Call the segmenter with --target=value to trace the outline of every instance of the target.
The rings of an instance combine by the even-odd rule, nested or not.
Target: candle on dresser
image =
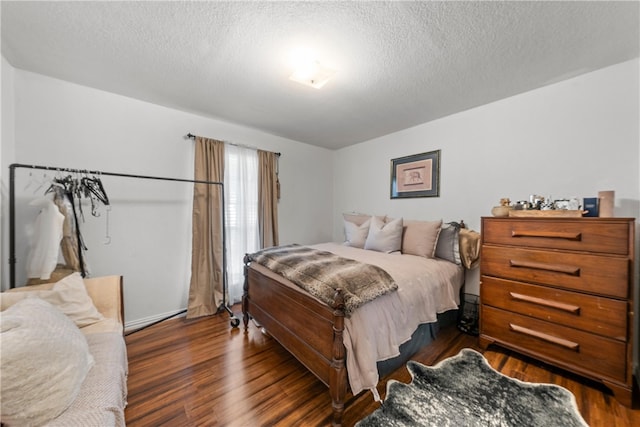
[[[598,191],[599,205],[599,217],[614,217],[614,203],[615,191]]]

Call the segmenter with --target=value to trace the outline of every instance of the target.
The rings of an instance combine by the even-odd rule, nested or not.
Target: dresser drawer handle
[[[579,351],[579,344],[571,341],[556,337],[551,335],[513,324],[509,324],[510,329],[513,331],[537,338],[566,348],[573,351]]]
[[[582,237],[580,232],[564,232],[542,231],[524,231],[512,230],[512,237],[538,237],[543,238],[562,239],[576,241],[581,241],[581,237]]]
[[[527,268],[557,272],[569,275],[576,276],[580,276],[580,268],[578,267],[564,265],[543,263],[526,261],[513,260],[509,260],[510,267],[523,268]]]
[[[568,312],[572,314],[580,314],[580,307],[551,300],[521,294],[512,292],[510,292],[510,296],[515,300],[527,302],[539,305],[556,309]]]

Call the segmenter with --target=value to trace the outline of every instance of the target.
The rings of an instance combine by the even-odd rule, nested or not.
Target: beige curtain
[[[260,240],[261,248],[279,245],[278,230],[278,212],[279,184],[277,172],[278,164],[278,156],[276,153],[258,150],[258,202],[259,204],[258,217]]]
[[[194,188],[192,237],[192,259],[191,276],[187,314],[187,318],[191,318],[214,314],[222,303],[223,289],[223,258],[222,235],[224,226],[222,222],[222,206],[223,190],[221,186],[201,183],[195,183]],[[202,137],[196,137],[195,144],[195,166],[194,180],[201,180],[222,182],[224,178],[224,142]]]

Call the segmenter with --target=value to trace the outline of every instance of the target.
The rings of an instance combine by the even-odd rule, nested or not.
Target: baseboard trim
[[[186,309],[179,309],[181,310],[176,310],[140,319],[135,320],[130,322],[125,322],[125,333],[135,331],[168,318],[179,317],[186,317]]]

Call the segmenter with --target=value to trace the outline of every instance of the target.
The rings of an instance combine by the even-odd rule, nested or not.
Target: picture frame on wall
[[[440,150],[433,151],[397,158],[391,160],[391,199],[402,198],[431,197],[439,197],[440,177]]]

